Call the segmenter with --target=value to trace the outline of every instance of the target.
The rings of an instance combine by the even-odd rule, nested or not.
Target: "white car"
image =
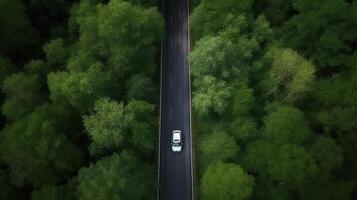
[[[172,141],[172,151],[175,152],[181,152],[182,148],[182,135],[180,130],[173,130]]]

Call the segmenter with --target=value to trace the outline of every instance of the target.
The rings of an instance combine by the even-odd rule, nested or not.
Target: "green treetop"
[[[199,142],[198,149],[198,150],[200,154],[199,160],[200,160],[201,169],[205,169],[210,164],[214,164],[221,161],[223,162],[235,160],[237,156],[239,151],[239,147],[236,143],[233,137],[224,132],[214,132],[201,138]]]
[[[251,194],[253,190],[253,179],[248,175],[244,171],[240,166],[235,164],[218,163],[210,166],[204,173],[201,183],[200,189],[202,193],[202,198],[206,200],[239,200],[248,199]]]
[[[82,159],[82,151],[70,141],[66,136],[66,121],[69,117],[69,113],[65,111],[63,107],[45,104],[35,109],[29,116],[5,127],[2,131],[0,148],[1,152],[1,158],[9,165],[13,181],[17,185],[22,185],[26,183],[32,183],[35,187],[54,182],[60,177],[63,179],[70,173],[78,169]]]
[[[83,200],[93,200],[91,199],[104,200],[110,199],[117,200],[124,199],[131,200],[150,199],[154,199],[155,186],[154,181],[155,180],[153,170],[151,167],[142,164],[131,154],[123,151],[120,155],[116,154],[102,159],[86,168],[82,168],[79,172],[78,179],[78,187],[77,189],[78,199]]]
[[[102,99],[97,101],[94,109],[95,113],[89,116],[84,116],[84,125],[92,141],[90,146],[90,150],[93,155],[103,152],[103,150],[118,150],[123,144],[123,140],[129,141],[141,151],[154,150],[154,145],[155,133],[157,121],[154,111],[154,107],[148,103],[143,101],[131,101],[124,107],[123,103],[118,103],[114,101],[110,101],[107,99]]]

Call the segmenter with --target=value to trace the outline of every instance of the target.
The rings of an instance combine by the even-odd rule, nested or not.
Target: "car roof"
[[[181,134],[180,133],[182,132],[174,132],[173,135],[173,139],[180,139],[181,138]]]

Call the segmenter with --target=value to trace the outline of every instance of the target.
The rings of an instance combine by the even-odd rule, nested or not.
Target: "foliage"
[[[0,4],[0,79],[1,86],[0,101],[1,106],[0,125],[0,199],[45,199],[62,200],[85,199],[155,199],[155,169],[153,160],[158,122],[156,109],[158,80],[157,76],[158,66],[157,60],[158,48],[163,35],[164,21],[156,6],[158,2],[154,0],[65,0],[46,1],[42,0],[14,1],[2,0]]]
[[[201,189],[203,198],[209,200],[213,199],[222,200],[239,200],[248,198],[252,192],[253,179],[248,175],[244,171],[239,165],[222,163],[217,163],[217,164],[210,166],[205,172],[203,176],[202,181]]]
[[[200,158],[199,156],[201,167],[202,169],[208,166],[209,165],[214,164],[221,161],[224,162],[234,160],[237,155],[239,151],[239,147],[235,142],[232,136],[229,136],[227,133],[223,132],[214,132],[202,138],[200,142],[199,141],[198,151],[200,154]]]
[[[65,178],[68,173],[76,170],[80,166],[82,158],[82,151],[68,139],[65,134],[66,129],[63,125],[69,117],[69,113],[63,110],[65,108],[45,104],[33,110],[35,111],[23,119],[5,127],[2,131],[1,138],[1,158],[10,166],[12,181],[17,185],[21,186],[27,182],[39,186],[53,182],[60,177]]]
[[[31,22],[28,18],[26,14],[26,8],[22,1],[18,0],[2,0],[0,3],[0,36],[1,40],[0,47],[0,54],[4,56],[8,56],[15,57],[16,55],[25,56],[31,55],[31,49],[35,47],[35,46],[38,41],[38,37],[34,29],[31,25]]]
[[[127,126],[127,122],[124,115],[124,108],[123,103],[119,104],[116,102],[111,102],[106,99],[97,101],[94,108],[95,114],[93,115],[84,117],[84,125],[92,141],[93,141],[90,147],[92,154],[94,154],[102,149],[107,148],[118,148],[125,136],[125,129]]]
[[[52,40],[51,42],[44,45],[43,49],[46,54],[47,60],[49,64],[64,64],[67,59],[68,55],[68,51],[64,45],[64,43],[63,39],[55,39],[57,40]]]
[[[5,80],[7,76],[11,74],[15,69],[15,67],[11,62],[11,61],[7,59],[7,58],[0,55],[0,83],[2,84],[4,80]]]
[[[355,21],[357,7],[355,2],[339,0],[330,0],[326,1],[322,0],[317,0],[312,3],[302,0],[292,1],[293,8],[297,10],[298,14],[293,16],[284,23],[281,34],[286,44],[293,48],[304,52],[305,55],[313,59],[318,65],[321,73],[326,74],[334,71],[349,70],[355,63],[355,49],[350,45],[356,42],[356,30],[352,27],[356,27],[356,19]]]
[[[74,188],[75,180],[70,180],[68,184],[66,185],[46,185],[39,189],[34,191],[31,195],[31,199],[34,200],[71,200],[76,199],[76,194]]]
[[[138,163],[138,162],[132,154],[123,151],[120,155],[116,154],[102,159],[86,168],[81,169],[78,176],[78,182],[79,182],[77,190],[78,196],[80,200],[95,199],[101,200],[108,199],[144,199],[153,199],[154,187],[154,177],[153,170],[149,167]]]
[[[275,54],[272,66],[268,75],[268,79],[267,84],[269,88],[268,94],[273,94],[280,95],[284,96],[285,100],[289,100],[291,101],[300,97],[304,93],[309,90],[309,87],[314,79],[314,73],[315,69],[311,62],[307,61],[300,56],[295,52],[290,49],[287,49],[276,55]]]
[[[296,144],[300,144],[305,142],[308,138],[310,134],[311,134],[307,123],[304,118],[303,113],[295,108],[289,107],[279,107],[276,111],[270,114],[265,120],[265,135],[267,139],[275,143],[280,144],[289,143]]]
[[[314,200],[355,199],[357,192],[357,134],[357,72],[356,67],[357,3],[350,0],[220,0],[194,0],[190,22],[191,42],[192,51],[189,56],[192,78],[193,133],[197,135],[199,198],[204,199],[299,199]],[[154,164],[156,136],[158,122],[157,115],[159,76],[159,47],[164,31],[164,20],[158,9],[160,2],[155,0],[0,0],[0,106],[0,199],[54,199],[58,200],[89,199],[154,199],[157,185]]]
[[[36,106],[40,104],[44,101],[44,97],[41,93],[42,85],[39,79],[40,79],[38,75],[32,74],[18,73],[12,75],[5,80],[3,84],[3,91],[7,98],[4,103],[2,107],[2,113],[10,120],[15,120],[20,119],[28,114],[34,110]]]
[[[69,103],[80,111],[84,112],[88,110],[93,106],[95,101],[100,97],[105,96],[109,94],[109,88],[110,78],[107,73],[103,72],[103,65],[100,63],[95,63],[89,67],[88,71],[84,72],[77,73],[59,72],[49,74],[48,79],[48,85],[51,92],[51,99],[55,102],[60,102],[66,99]]]
[[[201,82],[197,83],[200,90],[198,90],[194,93],[194,97],[192,101],[193,105],[194,108],[198,111],[198,115],[205,116],[207,116],[210,111],[212,110],[217,113],[223,114],[225,110],[227,105],[226,101],[231,95],[231,88],[227,86],[225,82],[223,81],[218,80],[213,77],[209,76],[205,76]]]
[[[96,102],[94,109],[96,114],[84,117],[84,125],[92,141],[90,148],[90,152],[94,155],[102,152],[106,149],[119,150],[124,139],[130,137],[133,144],[139,149],[143,151],[148,150],[154,150],[154,136],[156,125],[156,119],[153,111],[153,106],[143,101],[131,101],[125,108],[123,103],[118,103],[114,101],[110,101],[107,99],[103,99]]]
[[[199,195],[202,199],[231,199],[227,195],[232,191],[239,191],[241,187],[237,186],[225,191],[219,184],[207,181],[207,171],[217,165],[211,158],[218,161],[230,162],[234,165],[239,165],[256,179],[251,196],[254,199],[354,199],[356,192],[357,175],[356,171],[357,161],[355,155],[357,138],[355,133],[357,129],[356,68],[356,5],[354,1],[333,0],[312,2],[305,0],[268,0],[242,1],[226,0],[218,2],[209,0],[202,0],[197,2],[190,19],[192,47],[190,57],[193,85],[192,92],[195,128],[198,139],[199,177],[201,183]],[[234,154],[229,150],[232,144],[239,144],[240,150]],[[217,172],[217,177],[225,177],[227,171]],[[213,145],[215,150],[208,151]]]

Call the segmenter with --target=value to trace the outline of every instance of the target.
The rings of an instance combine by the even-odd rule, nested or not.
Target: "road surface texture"
[[[189,9],[188,0],[162,0],[162,12],[165,18],[166,32],[162,45],[161,72],[160,122],[159,145],[159,185],[158,196],[160,200],[189,200],[193,199],[193,168],[191,132],[191,104],[190,75],[188,59],[189,49],[188,9]],[[183,138],[183,148],[181,153],[172,153],[171,146],[172,131],[176,129],[181,130]]]

